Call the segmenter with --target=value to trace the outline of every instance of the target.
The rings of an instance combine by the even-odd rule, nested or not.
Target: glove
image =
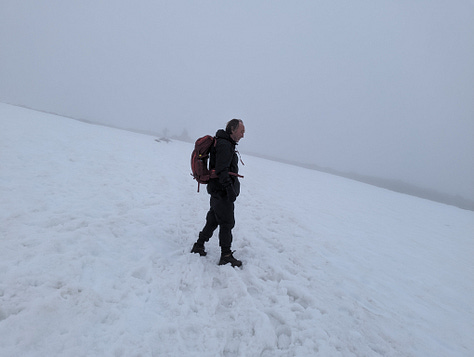
[[[230,185],[226,187],[227,199],[228,200],[231,202],[234,202],[236,199],[236,194],[232,185]]]

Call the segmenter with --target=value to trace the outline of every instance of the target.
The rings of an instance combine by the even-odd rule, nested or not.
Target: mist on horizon
[[[8,0],[2,2],[0,14],[0,101],[123,128],[180,134],[185,130],[191,138],[214,133],[232,118],[242,118],[246,126],[246,135],[240,145],[240,150],[343,171],[395,180],[474,200],[474,4],[469,0],[443,1],[378,1],[351,2],[339,0],[289,2],[157,2],[149,0],[136,3],[109,0],[75,2],[51,1],[45,2]]]

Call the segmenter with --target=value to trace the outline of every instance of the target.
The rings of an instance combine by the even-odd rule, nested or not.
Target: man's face
[[[240,139],[244,137],[245,129],[244,125],[241,123],[239,123],[239,126],[235,129],[231,135],[231,137],[235,142],[239,142]]]

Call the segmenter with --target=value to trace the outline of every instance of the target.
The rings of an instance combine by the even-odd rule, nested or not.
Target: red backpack
[[[208,165],[208,161],[211,147],[216,145],[216,140],[214,136],[206,135],[196,140],[194,149],[191,156],[191,165],[192,175],[194,179],[198,182],[198,193],[199,191],[200,184],[207,184],[211,178],[216,178],[217,176],[214,170],[209,170]]]

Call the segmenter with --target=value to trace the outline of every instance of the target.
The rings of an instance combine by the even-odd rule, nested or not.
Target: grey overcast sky
[[[103,0],[1,0],[0,5],[0,101],[122,127],[160,132],[165,128],[178,136],[185,128],[192,138],[214,132],[232,118],[242,118],[246,125],[246,137],[240,144],[241,151],[249,151],[357,173],[401,180],[424,187],[474,199],[474,2],[470,0],[382,0],[215,1]]]

